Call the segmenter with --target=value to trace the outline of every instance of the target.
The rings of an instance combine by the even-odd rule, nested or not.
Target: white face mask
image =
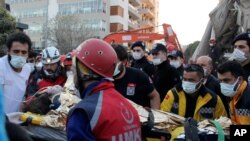
[[[42,62],[38,62],[35,66],[36,70],[39,71],[41,70],[43,66]]]
[[[10,55],[11,57],[10,63],[14,68],[19,69],[23,67],[26,63],[27,57],[20,56],[14,55]]]
[[[244,52],[236,48],[235,47],[233,54],[232,52],[232,56],[228,59],[231,60],[235,60],[241,63],[242,62],[243,62],[248,58],[246,57]]]
[[[170,61],[170,65],[171,65],[176,68],[179,68],[181,66],[181,62],[178,60],[174,60],[176,61]]]
[[[159,58],[155,58],[157,59],[153,59],[152,61],[154,65],[160,65],[162,62],[163,61]]]
[[[118,62],[116,65],[115,70],[113,76],[115,76],[119,74],[120,72],[119,65],[120,67],[121,62]]]
[[[187,81],[182,81],[182,87],[184,91],[188,94],[193,94],[199,89],[197,88],[196,88],[198,83],[195,83]]]
[[[208,69],[204,68],[203,67],[204,72],[204,76],[207,77],[209,74]]]
[[[135,60],[140,60],[143,56],[143,54],[139,52],[133,52],[132,55]]]
[[[220,87],[221,91],[222,94],[228,97],[232,97],[236,94],[238,87],[239,89],[239,84],[236,89],[236,84],[237,84],[239,80],[238,78],[234,84],[220,83]]]

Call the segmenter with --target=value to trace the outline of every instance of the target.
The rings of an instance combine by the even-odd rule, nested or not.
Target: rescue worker
[[[66,73],[62,66],[60,64],[60,54],[58,49],[54,47],[46,47],[42,52],[42,59],[43,67],[41,70],[41,71],[36,72],[29,80],[29,82],[26,91],[26,98],[28,99],[31,97],[39,90],[49,87],[48,92],[52,90],[53,91],[60,91],[60,86],[63,87],[64,83],[65,83],[67,78]],[[55,86],[53,89],[52,86]],[[57,89],[59,90],[54,90]]]
[[[116,53],[109,44],[104,41],[97,39],[89,39],[78,46],[77,50],[77,54],[75,59],[73,63],[75,66],[73,67],[76,74],[75,79],[76,85],[81,95],[82,100],[72,109],[70,111],[68,115],[67,130],[67,135],[68,141],[111,141],[118,140],[122,138],[126,138],[128,134],[130,137],[129,141],[141,141],[141,133],[139,117],[137,112],[131,104],[120,94],[115,90],[112,77],[115,69],[117,58]]]
[[[248,82],[249,84],[250,80],[250,33],[242,33],[238,35],[234,38],[232,45],[233,43],[234,49],[234,50],[231,57],[230,56],[229,60],[235,60],[241,64],[242,65],[245,72],[245,77],[244,77]]]
[[[204,83],[203,83],[206,87],[212,91],[220,97],[223,103],[228,115],[229,115],[229,106],[227,100],[227,98],[221,93],[220,88],[220,82],[215,76],[214,77],[212,73],[213,69],[213,63],[212,59],[208,56],[201,56],[197,58],[196,63],[197,64],[199,65],[203,68],[204,72]]]
[[[30,38],[24,33],[22,32],[18,32],[10,35],[6,41],[6,45],[8,49],[8,51],[7,55],[1,58],[0,59],[0,84],[3,89],[5,113],[18,112],[20,108],[21,101],[23,100],[25,92],[25,89],[27,85],[27,82],[31,72],[31,70],[30,66],[26,63],[28,56],[29,53],[31,49],[31,42]]]
[[[116,52],[116,53],[118,57],[118,64],[115,70],[114,75],[114,79],[115,89],[123,95],[123,96],[144,107],[150,107],[154,109],[159,109],[160,107],[160,98],[159,94],[154,87],[153,83],[150,77],[143,72],[134,68],[130,67],[126,67],[126,65],[128,61],[128,54],[126,50],[123,46],[119,45],[115,45],[113,44],[112,46]]]
[[[182,83],[169,90],[165,98],[161,104],[161,110],[174,113],[175,114],[177,114],[186,118],[191,117],[197,121],[200,121],[204,119],[213,119],[218,118],[221,116],[227,116],[227,114],[223,104],[219,96],[218,96],[211,91],[206,88],[203,84],[204,78],[204,72],[201,66],[194,64],[190,64],[186,66],[185,65]]]
[[[170,63],[170,65],[176,68],[180,77],[184,76],[183,75],[184,68],[183,67],[184,62],[183,53],[181,51],[177,50],[174,50],[168,54],[168,59]],[[183,78],[181,78],[179,78],[181,79]]]
[[[221,82],[220,85],[221,93],[228,97],[229,98],[230,114],[231,119],[233,123],[238,124],[245,124],[249,125],[250,123],[250,87],[246,80],[244,80],[244,71],[242,67],[238,62],[234,61],[229,61],[222,64],[218,67],[218,77]]]
[[[66,71],[71,71],[72,69],[72,57],[70,53],[69,52],[66,56],[66,57],[63,62],[63,65]]]
[[[153,76],[155,72],[155,67],[152,62],[147,59],[146,54],[146,50],[145,52],[146,47],[144,42],[142,41],[138,41],[134,43],[131,47],[133,60],[134,60],[131,65],[131,67],[133,67],[141,70],[146,73],[146,74],[152,78],[153,78]]]
[[[157,43],[157,45],[156,43],[151,51],[151,52],[153,56],[153,63],[156,67],[157,69],[153,79],[156,90],[159,92],[161,101],[162,102],[167,92],[177,84],[181,82],[180,77],[180,76],[178,73],[177,69],[170,65],[168,60],[167,59],[167,50],[165,46],[163,44]]]

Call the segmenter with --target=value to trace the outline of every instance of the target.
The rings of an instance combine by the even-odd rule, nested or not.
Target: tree
[[[84,23],[79,20],[81,19],[76,16],[69,15],[67,16],[57,16],[54,18],[48,21],[48,26],[43,25],[43,38],[45,42],[45,46],[54,46],[58,48],[62,54],[68,53],[74,49],[81,43],[85,40],[93,36],[92,32],[88,29],[85,27]]]
[[[0,8],[0,56],[3,56],[5,53],[4,48],[5,50],[5,43],[8,35],[14,31],[15,31],[16,27],[16,22],[15,18],[11,16],[7,10],[1,7]]]
[[[188,45],[184,53],[185,58],[187,61],[188,62],[190,58],[191,58],[193,54],[200,42],[201,41],[196,41]]]

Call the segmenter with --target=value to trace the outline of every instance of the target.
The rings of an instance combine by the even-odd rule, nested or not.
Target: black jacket
[[[164,98],[168,91],[172,88],[177,84],[181,82],[180,77],[178,73],[177,69],[170,65],[168,61],[164,61],[164,62],[157,66],[157,69],[153,79],[155,86],[156,90],[159,92],[161,101],[162,102]]]
[[[145,56],[139,60],[134,60],[132,63],[131,67],[139,69],[146,73],[146,74],[152,78],[153,78],[154,72],[155,74],[156,69],[152,62],[150,62]]]

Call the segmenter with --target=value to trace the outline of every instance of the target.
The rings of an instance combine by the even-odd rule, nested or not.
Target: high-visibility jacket
[[[213,119],[218,118],[221,116],[227,116],[227,114],[223,104],[219,96],[208,90],[205,86],[201,86],[198,92],[200,94],[199,95],[196,102],[196,106],[194,110],[194,113],[193,118],[198,121],[200,121],[204,119]],[[185,117],[186,113],[186,94],[183,90],[181,86],[182,85],[177,85],[177,86],[170,90],[169,90],[162,103],[161,104],[161,110],[174,113],[179,115]]]
[[[237,93],[231,100],[229,104],[230,108],[230,116],[233,123],[238,124],[250,124],[250,85],[245,81],[244,81],[239,88],[239,89]]]

